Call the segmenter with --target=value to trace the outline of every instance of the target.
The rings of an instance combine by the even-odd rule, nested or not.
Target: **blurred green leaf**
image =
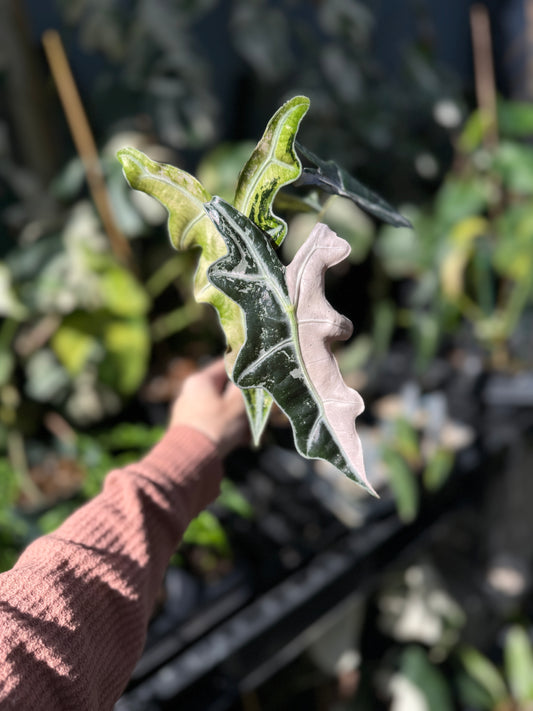
[[[21,516],[14,508],[20,493],[19,478],[8,459],[3,456],[0,460],[0,573],[12,567],[16,561],[21,551],[29,541],[30,533],[30,527],[28,521]]]
[[[476,243],[479,237],[486,234],[490,229],[489,221],[476,215],[466,217],[455,223],[446,238],[446,248],[439,265],[440,278],[443,292],[445,297],[453,301],[460,299],[465,290],[465,272],[469,261],[475,253]]]
[[[274,207],[276,211],[285,212],[312,213],[316,213],[320,212],[323,206],[319,199],[318,192],[311,192],[306,195],[300,195],[286,191],[277,194],[274,203]]]
[[[85,183],[86,177],[85,169],[80,158],[77,157],[70,160],[53,180],[51,185],[51,189],[53,193],[58,199],[66,202],[71,201],[79,195]]]
[[[394,436],[393,445],[398,453],[405,459],[407,463],[414,467],[421,460],[421,455],[418,435],[416,430],[409,420],[403,417],[400,417],[394,421]]]
[[[422,477],[424,487],[429,491],[437,491],[441,488],[448,478],[453,468],[454,461],[454,457],[453,453],[447,450],[441,448],[432,453],[426,465]]]
[[[496,149],[493,160],[493,168],[501,178],[503,184],[509,191],[523,195],[530,196],[533,194],[533,148],[522,143],[501,142]]]
[[[353,339],[348,345],[338,349],[335,353],[341,372],[344,376],[350,373],[355,373],[366,366],[372,355],[374,346],[374,342],[370,335],[366,334],[361,334]]]
[[[445,677],[439,669],[429,661],[427,654],[420,646],[409,646],[402,653],[400,664],[400,672],[416,686],[420,689],[427,700],[428,709],[432,711],[454,711],[455,707],[448,683]]]
[[[455,223],[469,216],[483,214],[487,209],[495,196],[494,187],[490,180],[484,176],[462,177],[450,174],[437,194],[435,205],[436,212],[435,217],[442,230],[448,230]]]
[[[410,467],[399,453],[389,448],[385,448],[383,452],[383,461],[386,468],[387,478],[395,500],[399,518],[405,523],[411,523],[416,518],[419,507],[419,492],[416,478]]]
[[[232,201],[235,193],[235,187],[242,169],[255,147],[254,142],[243,141],[236,143],[226,143],[220,145],[205,156],[197,167],[196,173],[200,182],[204,185],[207,191],[213,195],[218,195],[227,201]]]
[[[381,299],[375,304],[373,312],[373,322],[372,337],[375,353],[379,356],[383,356],[388,352],[392,339],[396,322],[396,309],[394,303],[385,299]]]
[[[10,570],[15,564],[18,558],[20,552],[16,546],[12,542],[9,538],[9,533],[7,536],[8,540],[4,541],[3,538],[2,524],[0,522],[0,573]]]
[[[474,110],[470,115],[464,125],[458,140],[459,149],[466,154],[470,154],[480,148],[487,135],[487,131],[492,127],[492,118],[484,112],[479,110]]]
[[[51,344],[62,365],[74,376],[82,374],[89,365],[97,367],[100,380],[122,395],[128,395],[136,390],[144,378],[148,365],[151,343],[148,323],[142,318],[118,319],[106,310],[96,312],[78,311],[66,317],[52,339]]]
[[[102,298],[103,306],[115,315],[123,317],[132,317],[145,315],[148,310],[150,303],[149,297],[141,284],[133,276],[129,271],[115,263],[109,263],[104,271],[100,274],[99,282]]]
[[[104,479],[114,466],[114,460],[105,449],[93,435],[79,435],[77,439],[78,455],[81,462],[85,468],[86,472],[82,488],[82,493],[85,498],[89,499],[100,493]]]
[[[231,552],[230,543],[224,530],[217,518],[209,510],[204,510],[194,519],[191,522],[187,528],[182,539],[184,543],[210,548],[223,556],[228,556]]]
[[[0,386],[5,385],[10,379],[14,369],[15,365],[15,359],[12,353],[6,350],[2,349],[0,351]]]
[[[53,532],[79,507],[80,503],[75,501],[66,501],[55,505],[38,518],[37,524],[42,534],[45,535]]]
[[[443,77],[439,74],[436,62],[432,60],[431,56],[423,46],[423,44],[415,42],[411,44],[407,43],[405,49],[406,73],[407,71],[411,87],[412,95],[416,94],[425,95],[433,102],[436,98],[440,99],[443,96],[447,97],[448,102],[452,100],[449,95],[447,89],[443,87]],[[412,86],[416,84],[416,89]]]
[[[499,238],[495,244],[493,261],[495,269],[501,274],[515,281],[530,280],[530,276],[533,270],[533,207],[529,204],[510,205],[497,221],[497,230]]]
[[[23,549],[30,541],[30,526],[27,520],[17,513],[15,509],[11,508],[0,508],[0,573],[9,569],[14,565]]]
[[[98,339],[97,328],[87,329],[88,321],[88,314],[78,312],[67,317],[55,333],[51,341],[51,345],[60,362],[72,376],[77,375],[85,368],[91,359],[97,361],[102,353],[102,346]]]
[[[219,496],[217,502],[229,510],[244,518],[251,519],[254,514],[254,509],[244,496],[240,492],[236,486],[231,480],[224,478],[221,483],[221,491]]]
[[[533,107],[531,103],[527,102],[510,101],[500,100],[498,103],[498,123],[501,134],[507,138],[520,138],[529,139],[533,134]]]
[[[533,702],[533,651],[530,637],[523,627],[514,624],[507,632],[504,648],[504,658],[505,674],[514,699],[520,703]]]
[[[105,349],[105,356],[100,367],[100,376],[103,381],[124,395],[129,395],[136,391],[144,378],[148,364],[151,344],[148,326],[144,321],[138,320],[125,321],[111,320],[105,326],[103,334]]]
[[[141,423],[121,423],[103,434],[99,437],[99,441],[106,450],[119,450],[130,449],[147,450],[155,445],[161,438],[165,431],[163,427],[156,427]]]
[[[52,403],[66,393],[70,380],[69,376],[66,370],[61,366],[51,350],[47,349],[41,349],[31,356],[26,363],[26,384],[25,389],[28,396],[40,402]]]
[[[0,460],[0,508],[6,508],[15,503],[18,495],[18,478],[11,464],[7,458],[3,457]]]
[[[26,308],[18,298],[13,287],[13,283],[11,271],[5,263],[0,262],[0,316],[5,317],[10,317],[14,319],[21,320],[28,316],[28,312]]]
[[[74,269],[71,258],[65,251],[52,257],[42,265],[41,271],[36,279],[26,285],[22,293],[25,297],[26,302],[32,310],[42,314],[58,313],[63,314],[72,312],[77,306],[81,307],[98,301],[98,293],[96,277],[83,267]]]
[[[188,327],[200,318],[202,314],[201,306],[193,299],[189,299],[184,305],[180,306],[168,313],[162,314],[155,318],[151,326],[152,332],[152,337],[155,342],[164,340]]]
[[[422,373],[430,364],[437,352],[439,345],[441,334],[441,324],[438,315],[430,312],[418,312],[412,320],[411,327],[411,333],[415,347],[416,358],[415,365],[417,372]]]
[[[113,214],[121,231],[129,238],[134,238],[140,236],[146,231],[147,227],[146,223],[137,208],[130,190],[123,179],[122,172],[119,171],[120,174],[107,181],[109,197],[113,210]]]
[[[327,205],[320,221],[327,225],[350,244],[351,250],[349,257],[350,262],[357,264],[366,259],[374,239],[374,227],[370,219],[355,205],[348,201],[335,198]]]
[[[48,261],[62,252],[64,248],[61,235],[51,235],[42,238],[31,244],[25,245],[24,249],[20,249],[12,250],[6,258],[5,262],[11,273],[12,278],[14,282],[19,283],[23,281],[33,279],[41,273],[43,267]]]
[[[496,307],[497,299],[496,287],[493,276],[493,253],[492,246],[486,237],[478,239],[472,261],[474,286],[475,290],[475,300],[484,315],[490,315]]]
[[[459,656],[461,662],[467,673],[475,682],[488,696],[490,700],[490,709],[503,702],[509,695],[503,678],[497,667],[486,657],[473,647],[465,647],[460,651]]]
[[[148,295],[153,299],[160,295],[165,289],[182,277],[189,277],[196,267],[197,255],[193,250],[180,252],[171,256],[165,260],[147,280],[145,286]]]
[[[379,232],[375,249],[386,273],[393,278],[415,277],[421,269],[425,267],[427,259],[427,249],[422,239],[427,239],[427,233],[415,222],[415,229],[396,228],[386,225]]]
[[[374,237],[374,227],[372,222],[354,203],[331,196],[322,209],[319,204],[315,207],[322,212],[318,215],[314,209],[311,214],[306,208],[302,214],[295,215],[291,220],[289,233],[283,244],[283,256],[288,263],[293,259],[296,253],[306,240],[318,221],[327,225],[350,244],[351,250],[348,260],[357,265],[367,257],[372,245]],[[297,208],[301,213],[303,206],[299,204]]]

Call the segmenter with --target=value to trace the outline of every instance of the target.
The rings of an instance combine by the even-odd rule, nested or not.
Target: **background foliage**
[[[408,524],[446,484],[461,452],[482,435],[479,392],[492,377],[521,377],[520,396],[527,401],[532,353],[532,245],[533,113],[524,84],[497,79],[502,89],[514,88],[514,96],[500,96],[495,117],[476,108],[470,75],[459,75],[441,62],[439,27],[431,26],[431,3],[412,3],[405,12],[413,33],[395,36],[393,67],[376,51],[397,29],[383,26],[383,8],[354,0],[318,2],[115,0],[73,0],[35,4],[4,3],[0,14],[0,280],[0,567],[9,568],[27,541],[56,527],[73,509],[98,492],[107,470],[138,457],[162,434],[168,404],[185,376],[224,347],[215,316],[191,297],[196,254],[171,252],[159,206],[128,188],[114,154],[126,144],[195,173],[210,192],[231,200],[239,169],[273,111],[286,98],[300,93],[311,97],[311,109],[302,128],[302,141],[319,155],[335,159],[405,212],[415,230],[383,228],[353,205],[335,199],[322,204],[322,219],[352,244],[352,255],[328,280],[328,298],[357,326],[354,338],[338,355],[346,380],[363,391],[368,404],[365,457],[379,484],[392,491],[400,518]],[[374,640],[386,638],[377,661],[363,660],[357,708],[365,708],[365,688],[373,688],[366,707],[375,708],[377,690],[386,688],[384,707],[409,692],[424,708],[527,709],[531,702],[531,671],[529,577],[520,593],[506,597],[491,586],[495,545],[487,530],[501,526],[506,513],[526,535],[506,538],[514,572],[530,565],[528,512],[513,503],[505,469],[502,490],[486,490],[503,507],[497,518],[488,502],[476,530],[485,547],[465,552],[475,591],[457,592],[462,563],[442,565],[437,551],[379,583],[368,618]],[[40,33],[51,20],[60,30],[96,139],[115,222],[132,254],[128,264],[113,249],[87,185],[83,162],[74,147],[41,46]],[[232,560],[231,542],[216,510],[197,519],[174,563],[191,566],[206,579],[222,575]],[[288,263],[316,220],[308,213],[292,219],[281,257]],[[228,482],[220,505],[243,517],[255,516],[241,495]],[[480,587],[486,592],[479,605],[491,625],[475,627],[468,602]],[[422,611],[438,634],[432,640],[405,624]],[[516,457],[516,442],[502,425],[497,433]],[[267,432],[266,445],[277,441],[283,423]],[[460,530],[465,541],[476,523],[470,520]],[[494,25],[494,43],[501,42],[502,25]],[[522,409],[517,420],[532,425]],[[468,32],[458,25],[455,40]]]

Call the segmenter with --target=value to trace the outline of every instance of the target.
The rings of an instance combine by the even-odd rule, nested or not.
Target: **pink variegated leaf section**
[[[372,492],[372,488],[368,482],[365,471],[361,441],[356,431],[355,420],[364,411],[364,402],[359,393],[345,384],[331,349],[332,342],[348,340],[354,329],[349,319],[335,311],[325,297],[324,284],[326,271],[346,258],[350,252],[350,245],[338,236],[326,225],[318,223],[286,269],[286,281],[290,297],[295,309],[301,358],[310,381],[323,407],[324,415],[339,446],[354,469]]]

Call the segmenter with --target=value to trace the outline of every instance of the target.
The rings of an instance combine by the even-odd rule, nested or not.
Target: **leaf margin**
[[[230,276],[235,277],[235,271],[225,269],[225,261],[233,259],[231,252],[238,240],[234,241],[230,234],[224,234],[224,220],[243,227],[243,235],[247,230],[250,241],[255,240],[256,246],[268,253],[271,266],[276,272],[275,280],[277,284],[276,290],[289,323],[290,341],[297,352],[299,348],[298,330],[294,306],[290,299],[284,273],[285,269],[279,260],[270,242],[255,224],[231,205],[220,198],[215,196],[210,202],[205,205],[206,212],[217,228],[228,245],[228,253],[209,268],[207,277],[220,289],[225,278]],[[297,353],[297,364],[301,371],[307,392],[311,394],[320,417],[315,419],[315,423],[322,418],[333,444],[343,461],[343,465],[336,464],[331,457],[310,454],[312,442],[306,449],[300,441],[305,438],[309,443],[309,437],[303,438],[297,430],[297,422],[292,413],[287,401],[280,401],[279,396],[263,383],[260,386],[269,392],[290,421],[293,427],[295,445],[300,454],[307,458],[321,459],[330,462],[346,475],[374,496],[378,496],[364,474],[347,464],[343,450],[331,429],[325,417],[324,408],[316,402],[317,394],[306,372],[301,353]],[[248,344],[256,348],[260,340],[254,337],[245,313],[247,339],[237,358],[231,379],[242,389],[257,387],[257,383],[246,383],[247,373],[240,361],[245,359],[245,350]],[[268,357],[275,353],[282,352],[283,348],[289,344],[289,338],[280,341],[267,353]],[[238,251],[241,256],[254,254],[248,241],[242,239],[247,249]],[[299,377],[290,372],[293,378]]]
[[[299,153],[307,160],[316,166],[315,168],[304,167],[302,174],[297,183],[299,186],[310,185],[320,188],[326,192],[346,198],[355,203],[359,208],[386,223],[396,227],[402,227],[413,229],[411,222],[401,214],[377,193],[366,186],[333,160],[324,161],[298,141],[296,141],[296,147]]]

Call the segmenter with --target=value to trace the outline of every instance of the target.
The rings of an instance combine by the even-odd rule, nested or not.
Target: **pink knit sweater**
[[[169,560],[190,520],[215,498],[219,490],[222,468],[214,446],[204,435],[189,427],[179,426],[169,430],[158,445],[140,462],[112,472],[107,477],[102,493],[77,511],[55,532],[39,539],[28,547],[12,570],[0,575],[0,708],[21,711],[103,711],[111,709],[125,687],[142,650],[149,618]]]

